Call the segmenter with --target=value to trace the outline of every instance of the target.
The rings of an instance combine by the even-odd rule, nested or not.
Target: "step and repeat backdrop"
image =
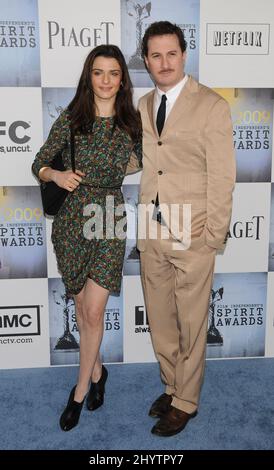
[[[230,103],[234,129],[234,141],[237,163],[237,177],[232,218],[225,253],[217,255],[216,268],[209,309],[207,358],[255,357],[274,356],[274,175],[273,154],[274,52],[274,2],[269,0],[171,0],[20,0],[0,0],[0,312],[0,368],[39,367],[79,363],[79,339],[73,301],[67,298],[57,267],[51,240],[51,220],[43,216],[39,187],[31,172],[31,165],[36,153],[47,137],[51,125],[73,97],[85,57],[94,46],[104,43],[112,43],[120,46],[125,55],[134,87],[134,98],[136,105],[139,98],[154,86],[140,58],[141,39],[148,25],[157,20],[176,22],[184,31],[188,43],[187,72],[225,98]],[[136,247],[136,216],[140,173],[125,178],[123,189],[127,209],[129,238],[127,243],[121,296],[110,296],[105,315],[105,333],[101,349],[103,362],[155,362],[141,285],[139,257]]]

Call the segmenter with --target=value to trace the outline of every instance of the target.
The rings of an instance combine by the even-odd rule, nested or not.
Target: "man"
[[[196,416],[205,363],[206,342],[209,299],[212,282],[216,250],[223,247],[231,216],[232,194],[235,178],[235,166],[230,112],[228,104],[222,97],[184,73],[186,54],[186,44],[181,28],[166,21],[160,21],[149,26],[143,38],[142,51],[146,66],[156,85],[155,89],[140,99],[139,105],[143,126],[143,172],[141,181],[140,200],[141,205],[154,205],[153,217],[148,221],[156,226],[156,238],[152,239],[147,231],[145,236],[139,236],[138,247],[141,253],[141,272],[145,298],[154,349],[160,364],[161,377],[166,386],[165,391],[152,405],[148,415],[159,418],[151,432],[161,436],[170,436],[182,431],[191,417]],[[191,204],[191,247],[173,229],[174,221],[166,210],[171,208],[176,203],[178,207],[180,233],[184,228],[184,204]],[[169,234],[169,238],[160,236],[164,228]]]

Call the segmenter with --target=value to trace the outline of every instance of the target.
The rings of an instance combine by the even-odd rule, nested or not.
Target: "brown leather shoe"
[[[155,418],[159,418],[163,416],[169,409],[172,401],[172,395],[169,395],[165,393],[161,395],[153,402],[153,403],[149,411],[149,416]]]
[[[172,406],[170,408],[160,419],[152,429],[151,432],[159,436],[172,436],[182,431],[185,427],[189,420],[195,416],[196,416],[197,412],[190,414],[187,413]]]

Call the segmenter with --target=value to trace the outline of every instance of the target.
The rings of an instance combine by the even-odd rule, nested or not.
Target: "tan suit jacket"
[[[180,208],[185,204],[191,204],[191,228],[192,242],[198,246],[205,244],[216,249],[222,248],[229,226],[232,204],[232,192],[235,180],[235,160],[234,156],[232,126],[229,105],[225,100],[212,90],[200,84],[190,76],[175,103],[166,121],[160,139],[154,124],[153,111],[154,90],[142,97],[139,102],[139,109],[141,113],[143,126],[143,170],[142,174],[139,203],[148,204],[155,200],[158,192],[160,204],[179,204]],[[138,248],[141,252],[146,250],[146,239],[138,239]]]

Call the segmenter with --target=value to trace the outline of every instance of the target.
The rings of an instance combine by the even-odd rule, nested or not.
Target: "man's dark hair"
[[[155,22],[150,25],[146,30],[142,42],[142,51],[141,49],[142,58],[147,57],[148,53],[148,41],[151,37],[155,36],[171,34],[175,34],[178,39],[182,53],[186,50],[187,46],[187,42],[185,40],[184,35],[180,27],[175,24],[173,24],[168,21],[158,21],[160,22]]]

